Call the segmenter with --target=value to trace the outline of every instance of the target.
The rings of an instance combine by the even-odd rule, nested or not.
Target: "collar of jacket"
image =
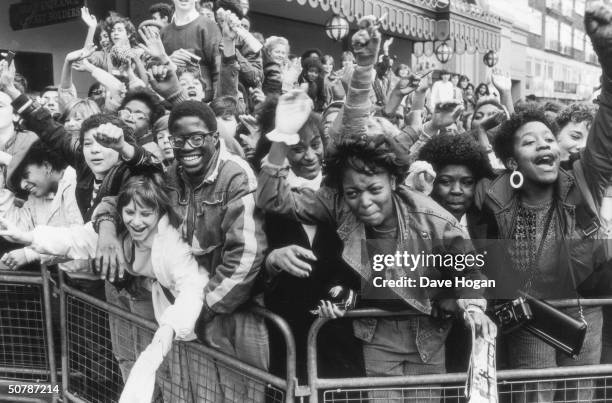
[[[493,180],[490,185],[487,194],[492,201],[501,209],[505,209],[508,208],[518,195],[518,191],[512,188],[510,184],[510,173],[504,173]],[[569,193],[576,184],[574,179],[569,173],[562,169],[559,169],[559,174],[557,180],[554,185],[555,189],[555,197],[560,201],[565,203],[567,201]]]
[[[365,226],[355,215],[348,211],[340,226],[338,227],[337,232],[344,245],[342,256],[345,261],[366,281],[370,281],[372,272],[370,265],[364,265],[364,262],[368,261],[368,254],[365,242],[367,240]],[[393,193],[393,201],[397,218],[398,228],[398,243],[402,243],[409,240],[414,231],[409,229],[410,214],[415,212],[409,210],[408,206],[409,199],[403,186],[399,186],[397,191]],[[421,312],[427,314],[431,314],[431,303],[425,290],[420,288],[396,287],[391,289],[404,301]],[[420,237],[428,238],[430,234],[419,234]],[[384,273],[388,273],[391,271],[385,270]]]

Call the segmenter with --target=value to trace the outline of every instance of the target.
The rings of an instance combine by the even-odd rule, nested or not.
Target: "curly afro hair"
[[[555,120],[559,128],[562,128],[571,122],[579,123],[587,121],[587,127],[590,127],[597,111],[597,107],[592,104],[584,102],[577,102],[571,104],[560,111]]]
[[[505,164],[508,159],[514,157],[514,136],[518,129],[524,125],[531,122],[541,122],[556,136],[558,129],[555,123],[548,120],[541,107],[534,105],[524,109],[518,113],[513,114],[510,118],[502,124],[494,140],[493,148],[497,157]]]
[[[409,146],[404,140],[404,136],[392,136],[380,134],[369,136],[364,136],[358,139],[347,139],[329,147],[325,161],[326,171],[326,185],[337,188],[342,194],[342,179],[346,170],[351,169],[366,175],[373,175],[387,173],[397,178],[398,182],[403,182],[408,173],[409,163]]]
[[[441,135],[433,137],[428,143],[424,145],[419,154],[419,159],[431,163],[437,173],[447,165],[457,165],[466,166],[472,173],[477,181],[485,177],[491,177],[493,173],[486,151],[479,143],[474,140],[470,134],[465,133],[458,135]]]

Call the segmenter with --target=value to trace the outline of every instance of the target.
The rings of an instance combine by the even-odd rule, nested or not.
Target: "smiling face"
[[[371,175],[360,173],[351,168],[347,168],[344,173],[342,186],[343,186],[344,199],[354,215],[368,227],[378,227],[388,225],[394,221],[394,212],[392,198],[392,192],[391,178],[388,173],[384,173]]]
[[[300,142],[290,147],[287,154],[287,158],[292,170],[296,176],[308,179],[314,179],[321,172],[322,162],[324,154],[324,149],[320,134],[314,134],[310,132],[300,136]]]
[[[201,101],[204,97],[204,91],[203,86],[201,82],[193,73],[189,72],[185,72],[180,76],[179,82],[181,86],[187,94],[190,100]]]
[[[473,174],[469,168],[463,165],[447,165],[439,170],[435,180],[432,194],[432,198],[457,218],[460,219],[471,206],[473,202],[476,181]]]
[[[561,161],[569,160],[570,154],[576,154],[585,148],[588,135],[590,129],[587,121],[577,122],[570,121],[562,128],[557,136],[557,140],[559,144]]]
[[[106,30],[102,30],[100,33],[100,46],[104,49],[108,48],[112,45],[109,34],[108,34]]]
[[[286,63],[288,55],[288,51],[286,46],[282,44],[277,44],[270,49],[270,60],[282,66]]]
[[[92,171],[98,180],[103,179],[111,168],[119,162],[119,155],[117,151],[102,146],[93,138],[98,128],[94,128],[85,132],[83,138],[83,143],[82,148],[85,161],[88,166]]]
[[[145,205],[138,200],[132,199],[128,204],[123,207],[122,212],[122,219],[132,239],[136,242],[141,244],[151,240],[157,231],[157,227],[160,217],[159,213],[154,208]]]
[[[319,76],[319,69],[315,67],[310,67],[307,72],[306,75],[306,79],[311,82],[315,81]]]
[[[509,165],[513,170],[515,166],[524,176],[525,180],[537,185],[548,185],[553,183],[557,180],[560,161],[560,151],[558,143],[555,137],[548,127],[541,122],[536,121],[526,123],[518,129],[514,135],[514,140],[513,151],[514,157]]]
[[[51,170],[51,166],[46,162],[40,165],[34,163],[26,165],[21,173],[20,187],[31,195],[38,197],[43,197],[50,193],[52,188],[54,187],[49,174]]]
[[[207,135],[202,146],[194,148],[187,140],[181,149],[175,149],[175,156],[188,175],[193,177],[197,177],[205,174],[206,170],[209,165],[214,154],[219,140],[218,135]],[[175,137],[181,137],[188,138],[191,133],[207,133],[211,131],[200,118],[193,116],[184,116],[175,121],[171,130],[171,135]]]

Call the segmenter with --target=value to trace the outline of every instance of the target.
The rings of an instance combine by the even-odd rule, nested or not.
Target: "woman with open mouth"
[[[520,290],[538,299],[575,298],[578,292],[581,296],[589,295],[585,285],[593,282],[588,279],[607,259],[601,252],[600,245],[593,241],[599,237],[598,208],[612,172],[612,109],[602,106],[595,118],[581,159],[573,164],[571,171],[560,169],[562,152],[556,133],[557,127],[548,120],[540,108],[527,108],[503,123],[494,141],[494,152],[506,168],[506,172],[493,180],[484,179],[477,185],[475,203],[483,213],[492,218],[488,234],[496,233],[498,239],[502,240],[499,253],[489,254],[486,275],[505,288],[496,290],[496,299],[514,299]],[[602,313],[601,307],[563,308],[563,312],[589,324],[582,351],[575,361],[521,328],[508,334],[503,344],[506,349],[508,363],[511,368],[545,368],[561,366],[599,364],[601,350]],[[527,401],[541,402],[552,401],[554,392],[554,382],[540,382]],[[580,381],[579,390],[573,398],[579,401],[589,401],[593,396],[591,381]],[[601,92],[605,103],[611,98],[610,92]]]
[[[127,273],[119,275],[123,278],[121,286],[107,287],[107,294],[119,294],[108,300],[116,301],[121,308],[150,320],[156,320],[159,326],[150,345],[159,345],[164,356],[169,352],[174,340],[195,340],[194,327],[203,305],[204,288],[208,281],[208,272],[199,266],[192,254],[190,246],[183,240],[178,229],[182,219],[173,211],[160,174],[152,174],[148,176],[133,176],[126,183],[117,200],[117,208],[121,217],[121,233],[120,238],[128,267]],[[38,226],[27,233],[5,219],[0,219],[0,237],[28,246],[39,253],[64,257],[68,259],[94,259],[98,237],[92,221],[82,226],[60,227]],[[144,340],[151,340],[148,331],[120,318],[111,316],[110,323],[112,347],[125,383],[140,352],[146,347]],[[190,395],[188,390],[167,390],[162,386],[161,394],[167,395],[164,402]],[[163,371],[157,376],[162,378],[171,376]],[[182,384],[174,380],[160,384]],[[141,390],[145,394],[154,394],[153,390]],[[141,342],[136,343],[134,337]]]

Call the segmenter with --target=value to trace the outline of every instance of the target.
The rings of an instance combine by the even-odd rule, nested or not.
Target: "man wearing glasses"
[[[205,301],[196,332],[201,341],[258,368],[267,369],[269,358],[267,329],[262,319],[239,309],[252,304],[251,291],[263,260],[267,245],[263,229],[262,214],[255,209],[254,194],[257,187],[256,178],[247,162],[227,151],[224,141],[219,138],[216,118],[211,108],[202,102],[186,101],[174,107],[169,119],[170,142],[174,149],[176,162],[166,173],[166,180],[173,206],[183,219],[181,230],[184,239],[188,240],[199,264],[210,272],[210,280],[205,289]],[[205,384],[219,383],[223,397],[215,396],[212,401],[263,401],[264,390],[235,374],[220,367],[210,373],[191,376],[214,377]],[[113,199],[105,198],[95,217],[99,226],[99,250],[110,250],[109,245],[116,245],[114,221],[118,218]],[[123,265],[122,256],[108,254],[103,260]],[[261,397],[252,400],[253,394]]]

